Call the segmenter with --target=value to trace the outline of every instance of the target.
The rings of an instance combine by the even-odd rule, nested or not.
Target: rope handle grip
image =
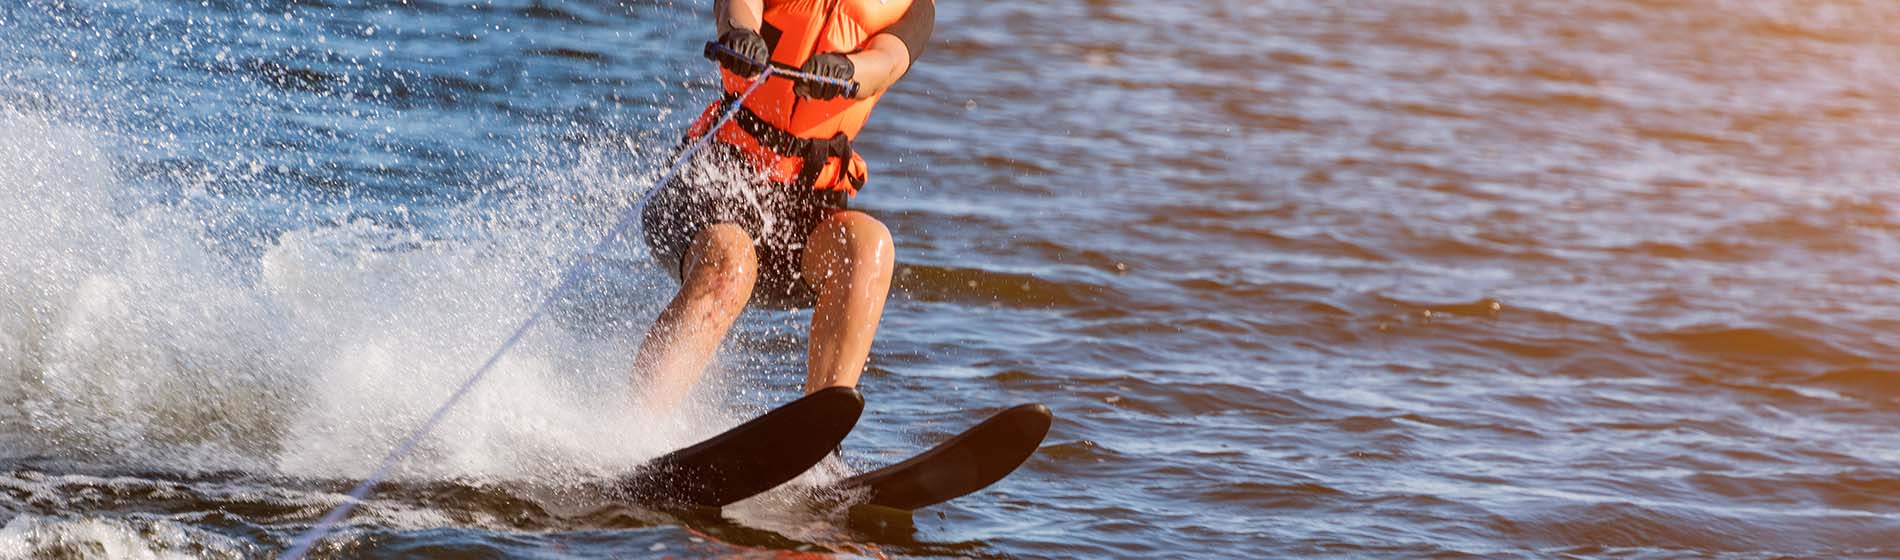
[[[859,84],[855,81],[832,78],[803,72],[796,68],[777,62],[771,62],[768,67],[770,74],[783,76],[795,81],[799,81],[838,85],[845,88],[845,97],[856,98],[859,91]],[[706,42],[703,54],[708,60],[715,60],[715,53],[723,53],[740,58],[746,58],[744,55],[718,42]]]

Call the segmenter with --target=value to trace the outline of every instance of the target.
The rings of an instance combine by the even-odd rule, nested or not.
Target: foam
[[[65,557],[131,559],[156,559],[244,558],[247,547],[232,538],[197,529],[185,524],[166,519],[84,518],[23,514],[12,517],[0,531],[0,558],[32,558]]]
[[[445,230],[420,232],[359,220],[301,226],[258,243],[254,251],[230,251],[210,228],[249,208],[215,199],[164,205],[122,200],[141,187],[120,179],[100,148],[108,133],[0,109],[0,401],[0,437],[18,441],[16,452],[183,471],[231,469],[301,477],[354,478],[364,476],[472,371],[529,312],[572,257],[636,194],[639,179],[612,167],[601,153],[579,158],[578,168],[535,170],[513,181],[536,186],[534,196],[434,210]],[[662,419],[645,417],[630,405],[629,367],[638,329],[588,329],[591,312],[604,307],[638,324],[655,312],[664,281],[649,271],[609,271],[607,297],[565,307],[524,341],[398,472],[398,477],[542,478],[618,472],[735,421],[714,406]],[[184,192],[219,192],[205,185],[188,185]]]

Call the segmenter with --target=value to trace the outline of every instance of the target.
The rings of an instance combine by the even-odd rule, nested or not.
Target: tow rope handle
[[[786,77],[795,81],[800,81],[836,85],[845,87],[845,97],[856,98],[859,91],[859,84],[855,81],[832,78],[804,72],[785,64],[772,62],[768,64],[773,74]],[[707,59],[716,61],[715,54],[724,53],[739,58],[750,60],[742,54],[722,44],[715,42],[706,42],[703,55]]]

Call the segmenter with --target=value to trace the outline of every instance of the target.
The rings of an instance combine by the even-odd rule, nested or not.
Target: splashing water
[[[356,515],[316,555],[687,556],[741,552],[716,543],[847,551],[864,542],[913,556],[1373,556],[1894,557],[1900,533],[1896,456],[1900,201],[1893,194],[1900,13],[1891,3],[1832,1],[1451,0],[1218,2],[942,3],[930,51],[880,105],[861,144],[875,177],[853,206],[879,216],[898,239],[897,281],[862,388],[870,404],[844,455],[868,463],[897,460],[1007,404],[1044,401],[1062,418],[1038,457],[992,491],[868,530],[770,498],[728,511],[740,524],[589,504],[568,483],[602,477],[795,392],[803,348],[799,315],[756,313],[744,318],[693,418],[643,418],[627,404],[633,346],[670,285],[630,239]],[[697,46],[711,35],[705,2],[316,2],[0,1],[0,309],[0,556],[264,557],[281,552],[486,355],[584,247],[651,184],[688,118],[718,94]]]
[[[174,7],[139,4],[116,8],[63,7],[38,20],[0,19],[0,31],[69,45],[74,27],[107,42],[90,52],[54,48],[7,59],[5,96],[23,103],[0,105],[0,263],[0,402],[0,441],[20,470],[13,483],[49,497],[44,515],[17,515],[4,533],[13,549],[49,553],[74,547],[191,555],[272,545],[152,513],[125,518],[66,517],[101,475],[131,470],[186,477],[171,489],[223,504],[213,488],[232,472],[282,485],[361,478],[452,391],[536,304],[561,270],[653,182],[659,160],[675,152],[669,135],[592,134],[576,143],[510,139],[520,151],[477,173],[368,175],[371,185],[336,184],[303,171],[363,167],[371,152],[322,163],[326,142],[370,138],[391,145],[392,126],[416,113],[380,103],[335,105],[335,92],[300,91],[257,50],[296,45],[299,15],[263,19],[241,13],[198,16]],[[393,475],[401,483],[434,481],[555,487],[612,475],[727,426],[746,414],[725,405],[734,388],[715,375],[684,413],[654,418],[630,406],[632,348],[668,284],[647,268],[637,240],[610,245],[575,295],[557,302],[553,321],[533,331]],[[193,75],[161,73],[113,61],[115,46],[151,47],[168,42],[180,16],[255,24],[272,31],[261,36],[227,27],[194,28],[158,53],[210,66],[215,104],[192,106],[175,86]],[[455,521],[432,508],[407,506],[400,497],[361,512],[369,526],[435,527]],[[320,489],[228,499],[271,503],[291,522],[339,503],[334,493]],[[335,85],[394,69],[343,60]],[[353,131],[269,127],[318,115]],[[421,181],[475,181],[465,191],[413,188]],[[318,36],[328,59],[352,48]],[[670,129],[669,109],[643,117]],[[387,100],[393,90],[367,85],[368,97]],[[258,136],[280,140],[278,149],[259,149]]]

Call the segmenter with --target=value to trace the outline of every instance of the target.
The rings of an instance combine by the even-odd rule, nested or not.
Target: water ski
[[[613,483],[613,490],[626,499],[647,505],[717,507],[733,503],[783,484],[811,468],[832,452],[853,428],[863,408],[863,399],[853,388],[836,387],[820,390],[690,447],[673,452],[642,465],[637,471]]]
[[[1028,459],[1040,445],[1051,426],[1053,417],[1049,409],[1039,404],[1025,404],[1005,410],[943,443],[904,461],[840,481],[833,487],[843,492],[866,493],[865,504],[903,510],[912,510],[939,503],[978,491],[1002,479]]]

